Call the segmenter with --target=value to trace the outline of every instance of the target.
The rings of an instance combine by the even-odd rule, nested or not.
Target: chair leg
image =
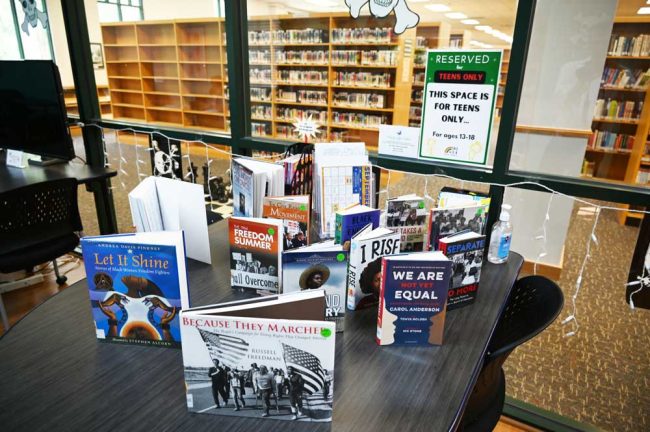
[[[54,271],[56,276],[56,280],[57,284],[62,285],[67,281],[67,277],[63,275],[64,276],[60,275],[58,265],[56,259],[55,259],[51,262],[53,262]]]

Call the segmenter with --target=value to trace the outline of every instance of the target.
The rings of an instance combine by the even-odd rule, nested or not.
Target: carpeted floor
[[[563,337],[569,329],[559,322],[569,314],[566,308],[555,323],[539,336],[516,350],[505,364],[508,395],[567,417],[611,431],[631,431],[650,430],[650,334],[650,310],[631,311],[624,300],[625,284],[638,229],[618,225],[613,211],[604,211],[600,217],[597,230],[598,246],[592,249],[577,302],[580,328],[574,337]],[[112,167],[123,170],[113,183],[115,204],[120,230],[128,231],[132,225],[127,194],[138,182],[135,147],[132,139],[118,147],[112,133],[106,132],[107,149]],[[559,283],[569,305],[595,216],[581,204],[576,204],[565,248],[564,267]],[[415,192],[435,197],[442,186],[465,187],[480,191],[487,188],[475,184],[431,179],[427,181],[417,176],[393,174],[387,186],[388,175],[384,175],[380,203],[381,207],[386,197]],[[80,207],[86,234],[98,234],[92,195],[80,189]],[[212,152],[211,175],[224,175],[229,166],[228,160],[219,159],[217,152]],[[151,170],[149,155],[143,147],[138,152],[141,173],[149,174]],[[205,151],[190,155],[194,165],[201,167],[206,161]],[[77,154],[83,155],[83,148],[76,138]],[[120,151],[123,158],[120,166]]]

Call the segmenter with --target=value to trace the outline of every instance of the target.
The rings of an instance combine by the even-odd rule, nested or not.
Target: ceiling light
[[[451,10],[451,8],[450,7],[443,4],[429,4],[431,5],[426,5],[425,8],[431,11],[436,12],[446,12]]]
[[[411,3],[422,3],[427,2],[430,0],[410,0]]]
[[[637,14],[642,15],[646,15],[650,14],[650,7],[641,7],[637,12]]]
[[[491,27],[486,25],[478,25],[480,26],[475,26],[475,29],[480,31],[484,31],[491,30]]]
[[[464,14],[459,12],[448,12],[450,13],[446,13],[445,16],[452,19],[466,19],[467,17],[468,16]]]
[[[461,21],[461,23],[469,25],[474,25],[479,24],[479,21],[474,19],[465,19]]]
[[[496,36],[497,33],[498,35],[498,30],[492,29],[487,29],[489,30],[485,30],[485,33],[495,36]]]

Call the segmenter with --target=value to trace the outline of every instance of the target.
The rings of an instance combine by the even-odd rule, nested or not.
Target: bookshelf
[[[408,108],[411,102],[414,53],[416,30],[408,30],[399,36],[394,35],[386,21],[365,17],[355,20],[343,13],[303,17],[277,16],[254,18],[249,21],[249,51],[252,134],[258,136],[296,140],[292,125],[296,120],[311,117],[321,125],[318,139],[338,141],[365,141],[370,148],[377,145],[379,124],[409,124]],[[228,132],[230,121],[227,74],[225,27],[222,19],[195,19],[102,24],[102,31],[106,51],[111,107],[114,118],[158,124]],[[429,22],[422,31],[432,40],[430,47],[448,46],[450,33],[449,24]]]
[[[104,85],[97,85],[97,94],[102,116],[105,117],[110,117],[111,111],[110,95],[108,86]],[[79,113],[76,95],[74,87],[70,86],[68,87],[64,87],[64,100],[67,113],[71,115],[78,115]]]
[[[105,47],[111,106],[114,118],[156,124],[222,131],[226,130],[224,95],[224,65],[225,51],[221,38],[224,23],[218,19],[151,21],[132,23],[111,23],[102,25],[102,33]]]
[[[650,157],[648,145],[648,135],[650,127],[650,90],[647,80],[644,84],[639,82],[640,77],[650,72],[650,56],[640,49],[641,43],[635,51],[631,43],[633,38],[645,34],[650,39],[649,23],[650,18],[642,17],[615,19],[600,86],[592,124],[592,134],[588,142],[583,165],[583,176],[587,176],[636,185],[648,185],[646,174]],[[619,223],[631,223],[639,216],[633,213],[620,212]]]
[[[423,98],[425,69],[426,69],[426,51],[430,49],[445,48],[450,46],[452,36],[449,24],[445,23],[421,23],[416,27],[414,46],[415,55],[413,60],[412,73],[411,89],[409,101],[408,125],[414,127],[420,127],[421,121],[421,114]]]

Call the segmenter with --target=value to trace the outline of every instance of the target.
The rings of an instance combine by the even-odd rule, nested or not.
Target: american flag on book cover
[[[304,378],[305,391],[310,395],[319,391],[324,387],[324,371],[318,358],[312,354],[282,343],[284,358],[287,368],[292,367]]]
[[[238,367],[238,363],[247,353],[250,345],[242,339],[236,337],[224,335],[198,329],[202,338],[208,349],[211,359],[215,360],[219,360],[220,364],[234,368]]]

